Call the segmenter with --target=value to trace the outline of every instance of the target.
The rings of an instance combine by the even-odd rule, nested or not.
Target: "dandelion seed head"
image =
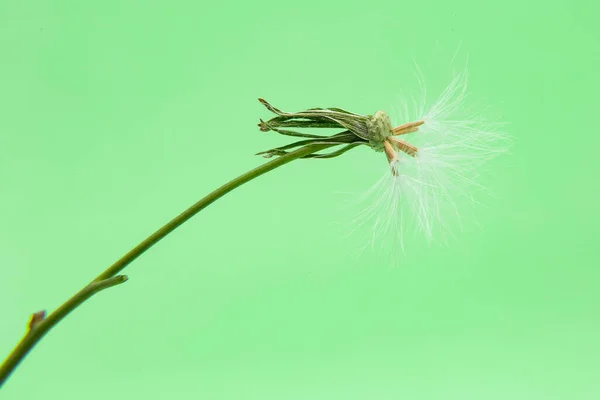
[[[456,75],[432,104],[428,105],[423,77],[419,73],[417,77],[420,87],[419,97],[411,97],[398,103],[390,115],[394,126],[398,126],[401,141],[393,138],[388,141],[396,147],[393,155],[386,150],[389,167],[385,174],[362,198],[363,209],[352,223],[360,225],[369,224],[372,232],[370,246],[382,250],[399,242],[402,250],[407,233],[413,232],[425,237],[429,243],[436,241],[442,242],[464,228],[462,216],[466,208],[476,203],[474,193],[487,192],[480,179],[486,162],[507,151],[510,144],[507,135],[501,132],[502,124],[488,121],[481,112],[474,112],[467,103],[467,70]]]

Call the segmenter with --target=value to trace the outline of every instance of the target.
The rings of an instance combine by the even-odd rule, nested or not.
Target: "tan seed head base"
[[[384,142],[384,150],[393,175],[398,177],[398,173],[395,165],[398,161],[398,156],[396,151],[401,151],[410,156],[415,157],[418,151],[418,148],[402,140],[389,136]],[[419,127],[424,124],[424,120],[406,123],[391,130],[393,137],[418,131]]]

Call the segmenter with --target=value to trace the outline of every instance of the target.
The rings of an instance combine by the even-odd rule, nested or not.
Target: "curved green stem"
[[[102,290],[125,282],[128,277],[117,274],[151,247],[210,204],[231,191],[247,182],[272,170],[294,160],[338,144],[316,144],[306,146],[277,158],[258,167],[230,181],[201,199],[144,240],[109,267],[91,282],[70,298],[47,317],[31,325],[29,330],[5,360],[0,367],[0,387],[4,384],[12,372],[41,338],[47,333],[59,322],[71,312],[95,294]]]

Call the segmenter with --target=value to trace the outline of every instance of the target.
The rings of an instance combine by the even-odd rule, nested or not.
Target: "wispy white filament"
[[[398,115],[398,120],[392,122],[394,127],[407,122],[425,120],[419,131],[399,137],[420,149],[415,158],[400,152],[397,161],[390,167],[398,171],[395,177],[389,170],[362,198],[364,207],[353,223],[360,225],[371,224],[372,233],[369,244],[373,247],[386,246],[391,238],[403,248],[405,235],[414,230],[430,241],[444,238],[463,228],[461,214],[467,211],[464,207],[476,201],[475,193],[486,189],[481,185],[480,177],[486,162],[507,150],[509,145],[508,137],[499,131],[500,124],[486,121],[482,114],[469,111],[466,104],[467,94],[467,73],[463,72],[456,76],[433,104],[427,108],[424,81],[419,77],[421,88],[420,100],[412,99],[410,103],[404,102],[391,116]]]

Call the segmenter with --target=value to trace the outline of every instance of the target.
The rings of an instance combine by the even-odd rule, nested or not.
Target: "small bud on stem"
[[[28,332],[32,330],[42,321],[43,321],[46,316],[46,312],[45,310],[41,310],[31,315],[27,326],[28,330]]]

